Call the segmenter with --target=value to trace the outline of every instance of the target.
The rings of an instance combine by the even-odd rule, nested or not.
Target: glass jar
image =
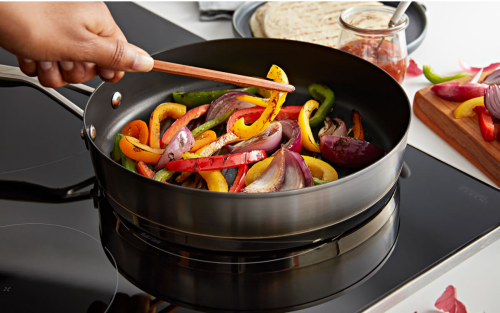
[[[409,23],[408,15],[404,14],[396,24],[389,28],[389,23],[392,16],[394,14],[395,8],[387,6],[359,6],[346,9],[339,17],[339,24],[342,30],[339,40],[338,46],[340,50],[353,54],[377,65],[388,73],[401,84],[404,79],[408,63],[405,30]]]

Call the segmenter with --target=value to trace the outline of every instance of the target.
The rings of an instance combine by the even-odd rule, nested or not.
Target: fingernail
[[[39,61],[39,65],[41,69],[46,71],[47,70],[51,69],[52,67],[52,62],[41,61],[40,63]]]
[[[112,70],[104,69],[100,69],[99,71],[103,78],[110,80],[114,78],[115,74],[116,73]]]
[[[70,61],[63,61],[59,62],[61,67],[62,67],[63,70],[67,71],[71,71],[74,67],[74,62]]]
[[[26,63],[32,63],[33,61],[33,60],[25,58],[23,58],[23,62]]]
[[[151,70],[154,64],[154,60],[150,56],[144,55],[140,53],[137,53],[136,56],[134,63],[132,67],[132,70],[142,72]]]

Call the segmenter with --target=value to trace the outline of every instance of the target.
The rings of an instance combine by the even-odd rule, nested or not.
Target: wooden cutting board
[[[413,109],[416,116],[460,153],[470,161],[487,176],[500,186],[500,142],[498,138],[493,141],[488,142],[483,139],[480,130],[477,116],[466,118],[456,119],[452,113],[461,103],[442,99],[433,93],[430,86],[418,91],[415,96],[413,105]],[[470,81],[472,77],[465,77],[455,80],[462,83]],[[495,135],[497,134],[500,123],[495,123]],[[489,73],[485,73],[480,80],[481,81]]]

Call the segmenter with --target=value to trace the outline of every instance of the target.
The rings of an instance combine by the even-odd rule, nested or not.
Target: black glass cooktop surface
[[[131,296],[144,292],[118,274],[99,243],[99,215],[91,200],[60,204],[0,200],[0,312],[25,312],[29,309],[45,312],[86,312],[93,303],[100,303],[102,313],[111,301],[125,301],[125,294]],[[305,309],[300,312],[357,312],[467,243],[500,223],[500,192],[408,145],[405,160],[411,170],[411,177],[400,180],[400,224],[398,241],[389,259],[375,274],[359,286],[333,300]],[[74,184],[93,176],[93,171],[89,155],[80,136],[81,122],[42,94],[26,87],[0,88],[0,143],[4,148],[0,157],[0,181],[25,181],[53,188],[59,188]],[[109,3],[110,9],[129,41],[142,47],[151,53],[202,40],[194,35],[131,3]],[[83,108],[86,97],[63,89],[63,94]],[[15,65],[15,58],[4,51],[0,51],[0,64]],[[177,312],[195,312],[181,307]],[[162,304],[157,310],[162,310],[168,304]],[[96,86],[98,79],[89,84]]]

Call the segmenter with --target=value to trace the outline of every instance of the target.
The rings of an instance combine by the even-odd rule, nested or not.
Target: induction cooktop
[[[0,310],[7,312],[24,312],[33,310],[42,304],[45,312],[87,312],[90,307],[106,312],[108,304],[128,301],[144,291],[130,282],[116,270],[114,260],[101,244],[99,214],[90,200],[60,204],[0,200]],[[399,232],[397,241],[385,263],[370,277],[338,297],[321,304],[303,308],[300,312],[358,312],[368,307],[382,297],[500,223],[500,192],[412,147],[408,145],[404,159],[411,171],[410,177],[399,179]],[[0,88],[0,143],[3,147],[0,159],[0,181],[24,181],[52,188],[60,188],[81,182],[94,175],[89,155],[80,136],[81,122],[54,102],[37,91],[24,87]],[[202,39],[132,3],[108,3],[110,10],[130,42],[142,47],[151,53],[203,40]],[[83,108],[87,100],[85,96],[64,89],[60,92]],[[0,63],[16,66],[15,58],[1,49]],[[157,311],[173,309],[165,303],[158,307]],[[97,78],[88,84],[95,87],[100,83]],[[177,312],[195,312],[180,307]]]

